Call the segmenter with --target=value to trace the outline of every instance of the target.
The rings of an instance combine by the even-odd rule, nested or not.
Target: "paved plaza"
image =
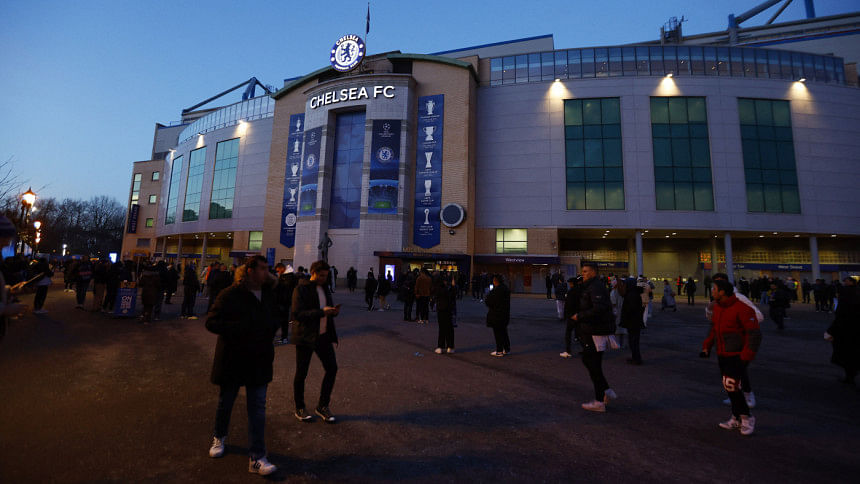
[[[555,301],[525,296],[512,299],[511,356],[492,358],[492,332],[484,326],[484,305],[467,298],[459,302],[455,355],[435,355],[435,314],[425,328],[402,321],[402,305],[396,301],[389,312],[366,312],[362,295],[340,289],[333,297],[345,307],[336,321],[341,342],[337,350],[339,370],[331,407],[338,424],[300,423],[293,416],[292,381],[295,347],[288,345],[276,347],[275,378],[269,387],[266,437],[270,460],[281,468],[271,479],[292,482],[767,482],[856,482],[860,473],[860,389],[836,382],[842,371],[829,363],[830,347],[821,337],[832,317],[795,303],[782,334],[768,321],[763,322],[764,342],[750,372],[758,403],[756,432],[751,438],[716,427],[729,416],[715,358],[697,358],[707,326],[703,316],[704,298],[671,314],[657,311],[642,339],[643,366],[628,366],[626,349],[607,353],[604,366],[609,383],[619,396],[604,415],[586,412],[579,405],[594,395],[580,358],[562,359],[564,326],[555,318]],[[261,478],[247,474],[247,432],[244,397],[237,399],[225,458],[208,458],[218,391],[208,380],[216,337],[205,330],[203,320],[189,321],[178,319],[180,297],[165,309],[164,319],[151,325],[74,309],[73,295],[56,288],[49,293],[46,316],[29,315],[11,323],[0,349],[0,482],[233,482]],[[314,358],[305,394],[309,405],[316,401],[322,376],[321,364]],[[205,308],[205,299],[198,301],[198,314]]]

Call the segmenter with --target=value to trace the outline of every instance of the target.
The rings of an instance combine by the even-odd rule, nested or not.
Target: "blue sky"
[[[300,2],[296,1],[251,2],[247,1],[37,1],[7,0],[0,11],[0,161],[13,157],[23,180],[43,196],[68,197],[113,196],[126,204],[133,161],[149,159],[155,122],[178,121],[181,110],[256,75],[265,84],[281,87],[284,78],[299,76],[327,65],[329,48],[339,36],[348,33],[364,34],[367,1]],[[479,2],[438,0],[418,1],[377,0],[371,2],[371,31],[366,43],[370,54],[395,50],[416,53],[428,53],[545,34],[554,34],[556,48],[617,44],[656,39],[661,26],[672,16],[685,16],[684,32],[690,34],[724,30],[730,13],[740,14],[760,2],[756,1],[669,0],[665,1],[506,1]],[[818,17],[858,10],[858,0],[816,0]],[[780,22],[805,18],[803,0],[796,0],[781,15]],[[746,24],[763,25],[775,7]],[[224,102],[239,101],[242,92],[236,92]]]

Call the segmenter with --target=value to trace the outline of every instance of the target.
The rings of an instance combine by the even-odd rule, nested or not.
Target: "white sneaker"
[[[210,457],[215,458],[222,457],[225,451],[226,436],[222,438],[214,437],[209,452]]]
[[[605,403],[595,400],[593,401],[581,404],[582,408],[590,411],[597,412],[605,412]]]
[[[749,408],[755,408],[756,404],[756,401],[755,396],[753,392],[745,392],[744,395],[747,404]]]
[[[502,352],[494,351],[490,353],[490,355],[496,357],[500,357],[504,356],[504,353]]]
[[[616,393],[610,388],[606,390],[605,389],[603,403],[608,404],[610,400],[614,400],[618,398]]]
[[[559,356],[563,358],[570,358],[573,356],[568,352],[566,351],[559,354]]]
[[[724,422],[719,422],[718,426],[724,429],[734,430],[740,428],[741,423],[733,414],[730,419]]]
[[[263,475],[269,475],[273,473],[277,470],[277,467],[269,462],[265,456],[258,459],[249,458],[249,472],[258,474]]]
[[[741,418],[740,431],[742,435],[747,436],[752,435],[754,431],[755,427],[755,417],[751,416],[746,416],[742,415]]]
[[[443,351],[442,350],[440,347],[438,347],[433,351],[437,354],[442,354]]]

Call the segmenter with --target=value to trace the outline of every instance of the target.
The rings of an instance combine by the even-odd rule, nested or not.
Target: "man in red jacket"
[[[716,345],[719,366],[722,374],[723,385],[727,392],[732,406],[732,416],[728,421],[720,423],[719,426],[726,429],[740,429],[741,435],[750,435],[754,432],[755,420],[744,397],[741,379],[745,368],[754,358],[761,343],[762,336],[756,316],[752,309],[738,300],[734,293],[734,288],[728,281],[716,280],[713,284],[712,294],[716,303],[713,310],[712,323],[708,336],[703,343],[701,357],[707,358],[712,347]]]

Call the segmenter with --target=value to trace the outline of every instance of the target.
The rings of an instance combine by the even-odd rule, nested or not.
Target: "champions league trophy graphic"
[[[433,152],[429,151],[430,152],[424,152],[426,160],[425,170],[426,169],[432,169],[431,160]]]
[[[292,177],[296,177],[298,172],[299,166],[296,162],[291,165],[291,169]]]
[[[297,138],[294,142],[293,153],[299,153],[299,141]]]
[[[432,100],[428,100],[425,104],[427,112],[427,115],[432,115],[434,114],[435,102],[431,99]]]
[[[425,179],[424,184],[425,188],[425,192],[424,196],[427,197],[431,197],[431,189],[432,181],[429,179]]]
[[[296,126],[296,132],[300,132],[301,131],[301,127],[302,123],[301,119],[297,119]]]
[[[291,203],[295,202],[295,195],[297,191],[297,189],[295,188],[289,188],[290,198],[289,202]]]
[[[434,140],[433,135],[435,131],[435,126],[428,126],[423,128],[423,130],[425,134],[425,141],[432,141]]]
[[[424,219],[423,225],[429,225],[429,219],[430,209],[425,208],[424,210],[425,220]]]

